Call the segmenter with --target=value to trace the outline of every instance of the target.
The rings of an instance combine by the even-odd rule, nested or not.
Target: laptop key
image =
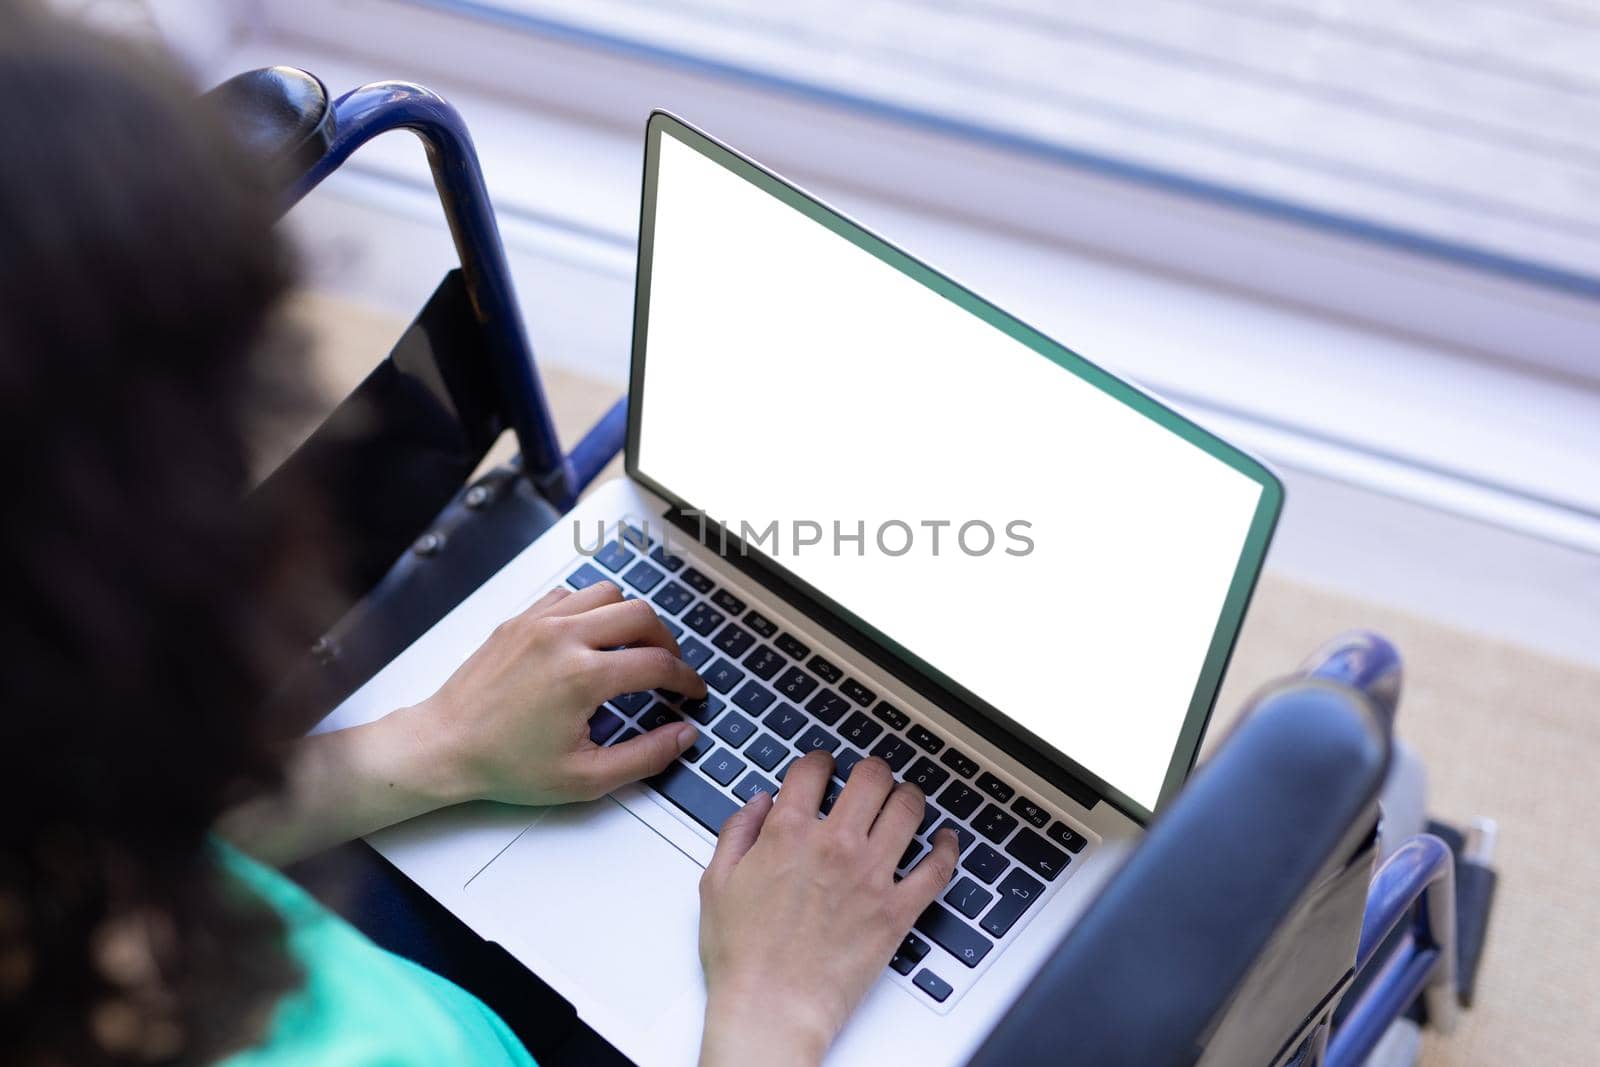
[[[840,685],[840,690],[847,698],[864,707],[870,706],[877,696],[873,691],[852,678],[847,678]]]
[[[665,704],[658,701],[639,717],[637,721],[640,730],[647,731],[679,721],[680,717],[676,710]]]
[[[752,679],[744,683],[732,698],[734,703],[752,714],[761,714],[775,699],[771,692]]]
[[[821,750],[831,753],[840,747],[841,742],[820,725],[812,725],[794,742],[795,746],[803,755],[812,751]]]
[[[665,574],[649,562],[641,560],[626,572],[623,576],[623,580],[639,592],[647,594],[652,590],[665,578]]]
[[[765,716],[764,724],[776,734],[786,740],[792,738],[807,721],[803,713],[787,703],[780,702]]]
[[[997,938],[1003,937],[1030,906],[1043,892],[1043,885],[1021,870],[1013,869],[998,886],[998,901],[983,918],[978,925],[986,932]]]
[[[683,617],[684,624],[702,636],[708,636],[725,621],[725,616],[705,602],[698,602]]]
[[[975,842],[975,836],[969,829],[952,819],[946,818],[940,823],[935,831],[948,829],[956,833],[958,840],[958,855],[963,853]]]
[[[843,672],[836,666],[818,654],[812,657],[806,664],[811,670],[829,684],[836,684],[843,678]]]
[[[701,673],[707,685],[719,693],[728,694],[745,676],[744,672],[725,659],[719,657]]]
[[[909,975],[916,965],[922,961],[930,950],[930,946],[914,934],[907,934],[895,952],[889,966],[901,975]]]
[[[694,600],[693,593],[675,581],[668,581],[651,599],[657,605],[670,614],[676,615]]]
[[[931,754],[936,754],[943,748],[945,743],[942,738],[918,724],[910,727],[907,731],[907,736],[911,742]]]
[[[830,813],[842,792],[844,787],[843,783],[836,779],[830,778],[819,806],[819,814],[825,816]]]
[[[744,664],[754,676],[769,682],[785,664],[785,659],[767,645],[761,645],[744,660]]]
[[[709,594],[715,587],[715,583],[708,577],[696,569],[690,567],[679,576],[681,581],[702,595]]]
[[[733,792],[741,800],[747,803],[755,798],[756,794],[763,791],[775,796],[778,790],[775,784],[757,772],[752,771],[748,774],[734,787]]]
[[[789,771],[798,761],[799,757],[796,757],[789,760],[775,776],[780,783],[784,781]]]
[[[915,924],[915,929],[929,938],[952,955],[964,965],[970,968],[976,967],[992,948],[994,944],[949,910],[938,903],[934,903],[922,912]]]
[[[612,738],[608,747],[614,747],[636,737],[642,736],[639,730],[629,727],[620,734]]]
[[[842,781],[848,781],[850,773],[853,769],[864,757],[861,753],[849,748],[842,748],[835,756],[835,776]]]
[[[576,590],[581,590],[601,581],[608,580],[604,574],[590,563],[584,563],[566,578],[567,583]]]
[[[780,676],[775,685],[781,695],[795,702],[803,701],[817,686],[817,681],[798,667],[792,666]]]
[[[909,743],[894,735],[887,735],[872,749],[871,754],[882,759],[897,773],[907,764],[916,751]]]
[[[849,708],[844,699],[827,689],[821,689],[806,706],[807,710],[822,722],[830,726],[836,723]]]
[[[947,810],[960,819],[967,819],[978,809],[982,802],[982,795],[962,782],[957,781],[951,783],[938,798],[939,803]]]
[[[720,650],[733,657],[740,657],[754,645],[755,638],[736,623],[730,622],[721,630],[713,640],[713,644]]]
[[[731,616],[736,617],[743,613],[747,606],[745,602],[725,589],[715,591],[710,598],[712,602],[725,611]]]
[[[961,862],[961,866],[986,884],[992,884],[1009,865],[1006,859],[1003,855],[987,844],[980,843],[969,852]]]
[[[718,749],[703,761],[700,769],[719,784],[725,786],[730,784],[747,769],[747,764],[725,749]]]
[[[941,768],[930,759],[922,757],[905,773],[905,780],[919,787],[926,795],[931,796],[950,779],[949,772]]]
[[[682,567],[684,562],[681,557],[667,553],[663,546],[658,545],[650,554],[650,558],[659,564],[669,572],[676,572]]]
[[[789,748],[771,734],[761,733],[746,749],[744,755],[757,766],[770,773],[789,753]]]
[[[736,711],[731,711],[719,720],[712,732],[718,737],[727,742],[730,748],[737,750],[754,734],[756,728],[754,723]]]
[[[869,718],[862,712],[856,711],[846,718],[840,729],[841,735],[846,739],[864,748],[871,744],[882,732],[882,726]]]
[[[1087,843],[1087,839],[1082,835],[1058,820],[1047,831],[1047,836],[1073,854],[1080,852]]]
[[[714,743],[711,737],[702,732],[697,732],[696,739],[692,745],[684,751],[681,757],[684,761],[692,763],[698,760],[712,748]]]
[[[919,840],[914,839],[908,843],[897,864],[897,868],[901,870],[909,870],[913,865],[924,848]]]
[[[978,766],[976,762],[955,748],[949,748],[940,758],[940,762],[954,770],[957,774],[964,778],[970,778],[978,772]]]
[[[621,716],[606,708],[599,708],[591,717],[588,724],[590,738],[597,745],[602,745],[620,730],[625,724]]]
[[[1011,810],[1020,815],[1036,828],[1043,828],[1050,822],[1050,816],[1038,805],[1028,798],[1019,796],[1011,806]]]
[[[983,772],[977,779],[977,787],[1002,804],[1008,802],[1014,794],[1013,788],[989,772]]]
[[[595,555],[594,559],[607,569],[615,573],[621,571],[625,566],[636,558],[634,553],[626,546],[617,540],[612,540],[600,549]]]
[[[670,618],[658,613],[658,617],[675,639],[681,638],[685,632],[684,627]]]
[[[709,724],[725,706],[722,700],[715,693],[709,692],[706,697],[698,700],[684,699],[680,705],[681,710],[688,716],[703,725]]]
[[[630,716],[634,715],[650,703],[651,695],[648,691],[641,692],[625,693],[611,698],[609,702],[613,707]]]
[[[809,647],[788,633],[784,633],[778,636],[774,642],[777,649],[792,659],[803,661],[810,653]]]
[[[918,835],[926,834],[929,829],[939,818],[941,813],[932,803],[924,802],[924,814],[917,831]]]
[[[652,543],[645,530],[625,522],[619,524],[618,532],[619,538],[635,549],[641,552],[647,551]]]
[[[744,618],[745,624],[762,638],[770,640],[778,633],[778,626],[755,610],[751,610]]]
[[[887,702],[880,702],[873,710],[872,714],[876,717],[889,725],[892,729],[903,730],[909,725],[910,719],[905,713]]]
[[[990,841],[997,844],[1003,841],[1018,825],[1018,820],[991,803],[973,820],[973,826],[979,833]]]
[[[692,668],[697,670],[711,658],[712,650],[706,645],[694,638],[688,638],[679,642],[680,658]]]
[[[953,990],[950,985],[929,969],[923,968],[912,980],[913,984],[937,1002],[941,1003],[949,997]]]
[[[994,894],[969,877],[962,877],[945,894],[943,898],[969,919],[975,919],[994,900]]]
[[[1071,861],[1068,855],[1031,830],[1024,827],[1006,847],[1005,851],[1022,864],[1052,882]]]
[[[683,810],[694,820],[714,834],[718,834],[724,822],[739,809],[739,805],[730,797],[715,788],[696,771],[680,761],[674,761],[665,771],[648,780],[649,784],[671,802]]]

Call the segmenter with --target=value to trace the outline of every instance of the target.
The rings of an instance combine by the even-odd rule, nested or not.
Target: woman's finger
[[[814,819],[819,814],[821,801],[834,767],[832,756],[825,751],[814,750],[792,764],[783,780],[781,789],[775,803],[778,810],[786,815],[797,814]]]
[[[902,899],[908,927],[916,917],[942,893],[955,873],[959,852],[958,837],[952,829],[940,829],[934,833],[932,850],[905,876],[896,888]]]
[[[663,689],[693,697],[703,697],[707,691],[704,680],[686,663],[671,651],[657,645],[590,652],[595,688],[591,695],[595,704],[621,694],[657,689]]]
[[[706,870],[706,878],[714,880],[724,877],[744,856],[756,842],[768,813],[772,808],[772,796],[763,790],[725,821],[721,829],[712,859]]]
[[[892,772],[883,760],[874,757],[859,761],[851,770],[845,786],[829,814],[829,824],[862,835],[867,835],[895,784]]]
[[[897,860],[915,835],[924,817],[926,803],[924,795],[919,788],[909,783],[903,782],[893,786],[882,804],[869,833],[869,838],[878,854]]]
[[[625,600],[618,603],[606,604],[571,618],[571,623],[579,637],[588,647],[596,649],[612,649],[621,646],[652,646],[665,649],[675,657],[681,655],[678,643],[650,605],[642,600]]]
[[[546,609],[543,613],[546,617],[571,616],[609,604],[621,602],[624,594],[618,585],[610,581],[601,581],[568,595]]]
[[[587,762],[583,775],[589,791],[593,796],[601,796],[631,782],[638,781],[661,772],[699,738],[699,732],[691,724],[679,722],[658,727],[630,740],[604,748],[592,748],[581,754]]]
[[[541,597],[536,600],[520,613],[525,616],[534,617],[541,616],[548,609],[571,595],[571,591],[563,587],[559,587],[549,591]]]

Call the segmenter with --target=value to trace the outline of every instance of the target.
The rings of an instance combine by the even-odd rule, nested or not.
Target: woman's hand
[[[706,693],[704,681],[681,659],[677,643],[647,601],[623,599],[618,586],[603,581],[576,593],[556,589],[498,628],[430,699],[399,713],[453,771],[458,798],[538,805],[593,799],[631,782],[660,772],[696,740],[697,731],[686,722],[668,725],[609,748],[598,747],[589,737],[587,722],[601,702],[621,694],[660,688],[698,697]]]
[[[725,1064],[816,1064],[921,912],[944,889],[955,869],[958,851],[954,833],[940,830],[930,853],[901,882],[894,882],[894,868],[923,818],[924,797],[914,785],[895,782],[887,764],[873,757],[859,762],[826,820],[817,815],[834,764],[830,755],[813,751],[792,766],[775,801],[760,793],[724,825],[712,862],[702,876],[700,947],[709,997],[701,1067]]]
[[[676,642],[646,602],[626,601],[615,584],[601,583],[579,592],[554,591],[499,627],[431,698],[370,723],[306,737],[296,743],[288,761],[283,788],[238,804],[218,821],[220,833],[267,863],[288,864],[336,844],[453,804],[481,798],[521,804],[548,804],[595,798],[631,781],[659,772],[693,743],[697,732],[687,723],[673,723],[602,750],[590,740],[586,723],[600,703],[621,693],[663,688],[697,697],[705,693],[704,683],[680,657]]]

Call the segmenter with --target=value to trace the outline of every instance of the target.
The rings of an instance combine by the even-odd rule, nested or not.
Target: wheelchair
[[[1374,633],[1336,637],[1294,674],[1258,693],[1245,716],[1107,884],[973,1058],[972,1067],[1068,1062],[1106,1067],[1195,1064],[1353,1067],[1415,1063],[1421,1026],[1448,1030],[1457,1011],[1469,1006],[1494,898],[1493,824],[1484,819],[1464,830],[1425,819],[1415,757],[1392,739],[1402,668],[1394,647]],[[627,399],[620,398],[569,453],[557,441],[473,145],[458,112],[430,90],[406,82],[369,83],[333,100],[314,75],[281,66],[241,74],[208,93],[246,146],[281,183],[284,211],[310,192],[368,140],[404,128],[422,140],[459,258],[386,358],[251,495],[251,507],[278,508],[311,492],[330,504],[342,548],[338,596],[305,636],[309,652],[280,697],[310,727],[560,517],[623,446]],[[484,943],[358,842],[345,860],[366,867],[368,907],[344,909],[373,939],[458,981],[497,1008],[520,1034],[515,1007],[548,988],[497,947]],[[619,1056],[572,1016],[561,1031],[566,1057],[592,1063]],[[490,447],[510,430],[521,452],[507,464],[475,477]]]

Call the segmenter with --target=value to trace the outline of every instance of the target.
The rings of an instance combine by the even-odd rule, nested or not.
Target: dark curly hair
[[[0,1047],[8,1064],[204,1063],[259,1038],[276,998],[297,981],[275,916],[233,889],[219,868],[207,834],[220,811],[244,791],[274,783],[280,732],[264,711],[267,686],[289,649],[285,549],[290,526],[246,514],[252,440],[264,413],[293,400],[297,346],[268,342],[292,265],[274,230],[270,189],[188,87],[148,56],[0,0],[0,441],[5,513],[0,532],[0,826]]]

